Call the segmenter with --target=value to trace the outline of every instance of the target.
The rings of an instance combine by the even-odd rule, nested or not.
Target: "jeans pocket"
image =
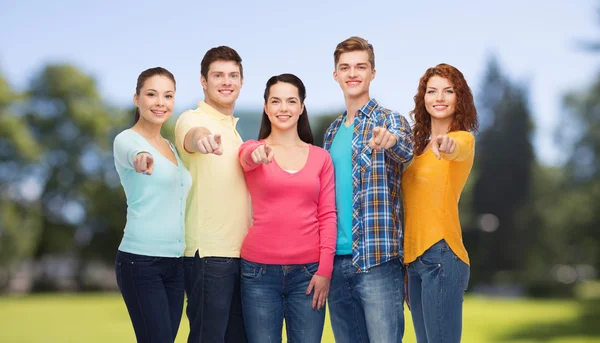
[[[247,280],[257,280],[260,276],[262,271],[262,267],[260,264],[243,260],[242,259],[240,266],[240,270],[241,278]]]
[[[125,263],[130,265],[147,266],[151,265],[162,258],[154,256],[140,255],[131,253],[121,252],[119,251],[117,258],[117,263]]]
[[[470,266],[464,262],[454,254],[453,254],[455,259],[457,275],[462,290],[465,291],[468,289],[468,285],[470,277]]]
[[[306,274],[312,278],[318,270],[319,264],[320,263],[317,262],[313,263],[306,264],[303,266],[303,270]]]
[[[206,257],[202,259],[207,263],[205,264],[231,264],[233,260],[233,258],[227,257]]]

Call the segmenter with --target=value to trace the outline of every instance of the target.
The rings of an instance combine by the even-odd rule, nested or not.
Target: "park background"
[[[305,81],[308,93],[306,104],[314,133],[319,145],[326,126],[345,109],[342,94],[332,77],[335,44],[352,35],[362,36],[375,46],[377,76],[371,85],[371,95],[384,105],[409,117],[418,81],[426,69],[444,61],[462,70],[474,93],[481,124],[477,139],[475,166],[459,203],[464,240],[471,259],[471,280],[465,303],[463,342],[591,342],[600,340],[600,68],[600,2],[592,0],[407,2],[391,1],[230,1],[226,2],[132,1],[27,1],[5,0],[0,4],[0,253],[0,342],[129,342],[135,340],[126,309],[116,289],[113,264],[125,221],[125,199],[112,160],[112,139],[132,124],[134,109],[132,102],[137,75],[144,69],[161,65],[173,72],[177,80],[176,108],[163,134],[170,139],[177,116],[203,98],[199,78],[200,61],[208,48],[229,44],[243,57],[244,85],[236,107],[241,135],[246,139],[257,137],[265,81],[273,75],[291,71]],[[406,342],[416,342],[407,309]],[[184,315],[177,342],[184,342],[188,324]],[[327,326],[323,342],[334,342]]]

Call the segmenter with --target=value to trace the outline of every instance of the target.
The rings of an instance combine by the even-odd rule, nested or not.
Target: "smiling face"
[[[205,94],[205,102],[209,105],[223,112],[223,109],[229,109],[234,106],[243,83],[240,67],[235,61],[229,61],[218,60],[211,63],[208,69],[207,77],[202,76],[201,81]]]
[[[301,101],[299,94],[298,88],[290,83],[282,82],[278,82],[270,87],[267,101],[264,106],[264,110],[268,117],[271,124],[271,131],[278,130],[283,131],[291,129],[297,130],[298,121],[300,116],[304,110],[304,105]]]
[[[139,93],[134,95],[134,104],[138,107],[140,115],[140,119],[155,124],[162,124],[171,116],[174,105],[175,91],[175,83],[169,78],[162,75],[156,75],[147,79],[144,83]]]
[[[453,86],[448,79],[435,75],[428,80],[424,99],[426,111],[429,113],[433,120],[450,120],[454,117],[456,105],[456,94]]]
[[[333,74],[334,78],[339,84],[343,91],[345,97],[354,99],[369,100],[369,89],[371,80],[373,80],[376,72],[369,61],[369,55],[367,51],[361,50],[355,51],[345,52],[340,55],[335,70]]]

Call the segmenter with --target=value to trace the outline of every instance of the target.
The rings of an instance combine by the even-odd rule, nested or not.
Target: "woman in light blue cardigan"
[[[161,126],[172,114],[176,86],[174,76],[164,68],[157,67],[146,70],[139,75],[134,100],[137,107],[135,123],[131,128],[123,131],[114,139],[114,152],[115,166],[127,198],[127,220],[122,241],[118,249],[115,267],[117,282],[127,307],[138,342],[174,342],[182,315],[184,300],[183,253],[185,244],[184,235],[184,216],[187,196],[191,186],[191,176],[179,157],[173,144],[160,135]]]

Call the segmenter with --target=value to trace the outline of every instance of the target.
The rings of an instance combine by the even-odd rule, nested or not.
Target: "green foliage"
[[[0,341],[5,342],[100,342],[129,342],[136,341],[123,299],[118,294],[98,294],[96,295],[30,296],[23,298],[0,298]],[[501,343],[508,342],[531,343],[535,342],[562,343],[572,343],[595,342],[600,338],[600,327],[596,324],[600,307],[593,303],[586,304],[571,300],[555,301],[557,300],[544,301],[521,299],[507,300],[466,297],[463,313],[464,317],[462,342],[467,343],[496,342]],[[405,309],[405,342],[416,342],[409,310]],[[189,326],[184,313],[179,329],[176,342],[186,342]],[[329,320],[327,317],[322,342],[334,342]]]

